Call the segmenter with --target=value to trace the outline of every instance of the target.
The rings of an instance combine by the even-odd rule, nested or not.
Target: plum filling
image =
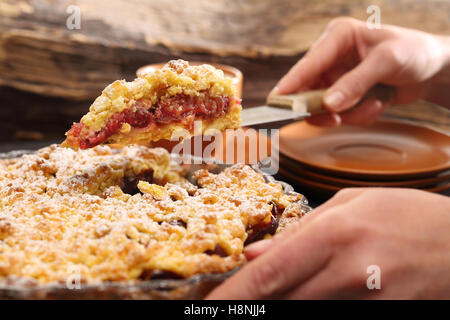
[[[271,218],[270,222],[266,223],[262,223],[257,225],[251,226],[248,231],[248,236],[244,244],[245,245],[258,241],[263,239],[266,234],[273,235],[277,229],[279,224],[279,219],[284,211],[277,208],[276,204],[272,202],[272,211]]]
[[[140,192],[137,186],[139,181],[145,181],[151,183],[153,182],[153,170],[148,170],[136,175],[126,176],[124,177],[121,185],[120,186],[123,192],[129,194],[134,195],[140,193]]]
[[[144,270],[140,276],[139,277],[140,280],[148,281],[149,280],[155,280],[159,279],[162,280],[171,280],[182,279],[182,277],[173,272],[160,270]]]
[[[170,97],[158,103],[157,104],[154,111],[154,117],[156,122],[165,124],[175,122],[173,121],[190,122],[194,117],[207,118],[220,117],[226,114],[229,105],[230,99],[229,97],[212,97],[208,95],[201,97],[193,97],[185,95],[176,95],[178,96]]]
[[[224,257],[228,256],[224,249],[223,249],[218,245],[216,245],[214,249],[215,250],[209,250],[205,251],[205,254],[212,255],[217,255],[221,257]]]
[[[133,128],[144,128],[156,124],[167,124],[175,122],[181,122],[185,127],[192,128],[194,119],[210,119],[220,117],[226,114],[231,101],[230,97],[213,97],[208,94],[201,96],[192,97],[184,94],[180,94],[160,101],[153,105],[147,100],[143,99],[136,101],[133,105],[121,112],[115,114],[109,118],[104,128],[85,137],[80,136],[84,125],[81,123],[74,124],[68,133],[77,139],[81,149],[85,149],[93,147],[104,142],[111,136],[121,131],[123,123],[127,123]]]

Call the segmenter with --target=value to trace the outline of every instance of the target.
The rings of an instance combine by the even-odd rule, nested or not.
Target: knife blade
[[[289,120],[299,120],[310,115],[309,113],[299,113],[289,109],[282,108],[265,105],[266,106],[261,106],[243,109],[241,112],[242,126],[250,126],[267,123],[277,122]]]
[[[329,112],[322,103],[326,90],[315,90],[300,93],[285,95],[276,95],[268,96],[266,101],[267,105],[242,109],[241,115],[242,121],[242,126],[252,126],[261,124],[285,121],[290,120],[299,120],[309,116]],[[376,98],[380,100],[390,102],[394,96],[395,92],[394,87],[382,84],[377,84],[365,94],[361,101],[370,98]],[[358,103],[355,107],[360,104]]]

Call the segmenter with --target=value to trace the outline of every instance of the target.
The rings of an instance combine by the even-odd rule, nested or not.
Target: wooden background
[[[61,138],[64,131],[86,111],[93,100],[107,84],[117,79],[133,80],[137,68],[145,64],[166,61],[174,58],[230,64],[244,72],[244,107],[263,103],[267,94],[279,78],[296,62],[319,35],[332,18],[344,15],[367,20],[367,7],[374,3],[381,7],[381,22],[416,28],[435,33],[450,34],[450,0],[391,0],[387,1],[341,0],[312,1],[308,0],[168,0],[4,0],[0,0],[0,140],[9,143],[14,140],[44,140]],[[69,30],[66,26],[68,5],[78,5],[81,10],[81,30]],[[449,114],[433,106],[426,117],[445,129],[449,127]],[[423,115],[423,109],[412,106],[411,110],[396,108],[388,111],[398,117],[415,118]]]

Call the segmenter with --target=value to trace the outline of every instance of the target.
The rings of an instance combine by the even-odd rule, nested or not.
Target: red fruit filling
[[[270,222],[266,223],[261,223],[257,225],[251,226],[248,229],[248,236],[244,244],[245,245],[264,239],[264,236],[268,234],[273,235],[277,230],[279,225],[279,221],[285,209],[279,209],[273,201],[272,203],[272,211],[271,218]]]
[[[208,95],[200,97],[192,97],[184,94],[180,94],[161,101],[152,106],[149,101],[144,99],[136,101],[134,105],[119,113],[115,114],[109,118],[104,128],[86,137],[81,137],[81,132],[84,126],[81,122],[73,125],[68,134],[78,139],[80,149],[85,149],[93,147],[104,142],[111,136],[119,132],[123,124],[127,123],[134,128],[143,128],[151,125],[160,123],[165,124],[176,122],[180,122],[191,129],[195,118],[207,119],[220,117],[226,114],[231,100],[229,97],[212,97]]]

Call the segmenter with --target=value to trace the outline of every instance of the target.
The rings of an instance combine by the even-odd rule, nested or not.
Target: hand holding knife
[[[266,101],[267,105],[244,109],[242,111],[242,126],[249,126],[282,121],[293,120],[299,120],[309,116],[329,112],[323,104],[323,98],[326,91],[324,88],[320,90],[308,91],[294,94],[282,95],[269,95]],[[368,91],[361,101],[370,98],[376,98],[380,100],[388,102],[393,99],[395,92],[395,88],[391,86],[382,84],[378,84]],[[358,103],[355,107],[359,105]]]

